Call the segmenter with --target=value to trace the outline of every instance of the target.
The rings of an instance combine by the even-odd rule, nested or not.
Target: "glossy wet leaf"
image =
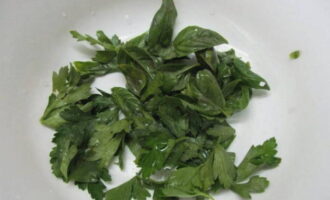
[[[173,0],[163,0],[162,5],[155,15],[152,21],[152,23],[149,32],[148,41],[148,45],[150,49],[157,48],[168,47],[171,43],[174,26],[175,21],[177,16],[177,13]]]
[[[174,41],[173,40],[173,45],[170,53],[167,53],[162,56],[166,59],[171,59],[177,57],[183,57],[195,52],[215,46],[227,43],[227,40],[217,33],[213,31],[196,26],[189,26],[181,31],[176,37]],[[174,52],[174,56],[170,54],[172,53],[173,52]]]
[[[124,75],[125,75],[127,83],[127,88],[131,91],[136,95],[140,95],[141,91],[143,90],[147,83],[147,78],[145,72],[133,65],[129,64],[123,64],[119,66],[119,68]]]

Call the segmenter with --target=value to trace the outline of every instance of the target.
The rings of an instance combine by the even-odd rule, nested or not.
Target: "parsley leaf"
[[[215,148],[214,153],[213,173],[213,174],[216,180],[218,178],[220,182],[226,189],[230,187],[233,183],[236,177],[236,169],[234,165],[234,160],[232,160],[229,153],[224,150],[224,149],[221,145],[217,145]]]
[[[115,50],[115,47],[111,40],[101,31],[97,31],[97,35],[98,39],[96,39],[91,36],[87,34],[83,35],[76,31],[72,30],[70,32],[72,36],[72,37],[77,39],[77,41],[86,41],[90,43],[92,45],[98,45],[102,46],[106,49],[111,51]]]
[[[207,130],[207,134],[215,138],[217,138],[219,144],[225,148],[228,148],[230,144],[231,144],[235,137],[235,130],[231,127],[229,125],[221,124],[217,124],[211,128]]]
[[[90,132],[92,128],[92,124],[86,116],[81,115],[76,119],[80,120],[77,122],[73,121],[66,124],[57,129],[57,133],[54,135],[53,141],[56,145],[50,153],[52,168],[54,175],[58,177],[63,179],[64,181],[68,181],[68,172],[70,163],[77,154],[79,145],[83,143]],[[70,120],[70,118],[74,112],[79,112],[79,109],[75,108],[70,108],[72,109],[65,110],[62,115],[66,120]]]
[[[153,148],[149,151],[142,153],[137,161],[138,166],[142,167],[141,171],[142,177],[146,178],[153,174],[157,171],[163,168],[166,160],[170,154],[176,143],[174,139],[170,139],[167,141],[157,141],[157,144],[153,144]]]
[[[211,198],[208,194],[203,192],[200,188],[202,187],[202,182],[201,178],[199,174],[199,168],[197,167],[185,167],[187,168],[182,168],[177,170],[171,174],[171,175],[168,179],[166,184],[164,188],[161,190],[163,195],[166,197],[176,197],[185,198],[202,196],[206,197]]]
[[[87,160],[91,161],[95,161],[100,160],[101,167],[108,167],[110,163],[116,152],[117,152],[124,137],[124,132],[128,132],[130,128],[130,123],[126,120],[120,120],[113,123],[109,126],[104,125],[100,125],[96,126],[96,133],[90,138],[89,145],[90,151],[89,149]]]
[[[238,167],[237,172],[238,177],[237,178],[238,181],[241,181],[247,178],[252,175],[259,170],[265,168],[269,168],[278,166],[281,161],[281,159],[277,157],[275,157],[277,153],[276,146],[277,148],[277,143],[275,139],[276,138],[271,138],[263,143],[262,145],[254,146],[252,146],[248,152],[243,160]]]
[[[135,177],[123,184],[106,192],[106,200],[118,200],[116,199],[125,200],[129,200],[133,199],[140,200],[146,200],[150,195],[148,191],[144,188],[141,181],[138,177]]]
[[[254,176],[250,178],[250,179],[247,183],[239,184],[234,184],[231,189],[242,197],[248,199],[252,198],[251,197],[250,193],[261,193],[265,191],[269,184],[269,181],[265,178],[257,176]]]
[[[72,67],[64,67],[60,69],[59,73],[53,73],[53,92],[49,98],[49,102],[45,111],[41,119],[41,123],[49,127],[53,128],[57,128],[65,122],[60,116],[61,112],[72,105],[76,105],[78,102],[91,96],[90,88],[91,82],[83,82],[79,73]]]
[[[104,198],[104,190],[106,189],[105,185],[102,182],[98,181],[100,182],[92,183],[85,183],[77,182],[75,183],[80,189],[85,190],[87,189],[88,193],[90,194],[93,199],[98,200],[103,200]]]

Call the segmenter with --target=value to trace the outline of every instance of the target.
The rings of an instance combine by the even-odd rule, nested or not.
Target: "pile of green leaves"
[[[235,165],[235,154],[227,151],[235,136],[235,130],[226,122],[227,118],[247,107],[254,89],[269,89],[267,82],[251,70],[250,65],[236,56],[234,51],[221,52],[215,51],[214,46],[224,44],[228,41],[216,32],[196,26],[189,26],[183,30],[172,40],[174,25],[177,14],[173,0],[163,0],[162,6],[157,12],[148,31],[124,43],[116,35],[110,38],[101,31],[97,32],[96,38],[73,31],[70,34],[79,41],[86,41],[101,48],[90,61],[74,62],[53,74],[53,90],[47,107],[41,119],[41,123],[57,131],[53,139],[55,146],[50,153],[52,169],[55,176],[66,182],[73,182],[80,188],[88,191],[93,199],[119,200],[144,200],[152,195],[148,191],[153,190],[153,200],[171,200],[183,197],[195,197],[199,200],[206,199],[213,199],[210,193],[225,190],[231,190],[244,198],[250,198],[252,193],[262,193],[269,184],[268,179],[256,175],[261,169],[276,167],[281,161],[276,155],[276,140],[272,138],[257,146],[252,146],[239,165]],[[123,154],[126,146],[136,157],[135,163],[142,170],[129,181],[115,188],[106,191],[106,183],[112,181],[108,168],[117,156],[119,167],[124,168]],[[96,93],[91,93],[91,85],[96,77],[102,76],[114,72],[121,72],[126,76],[127,88],[115,87],[109,93],[100,90]],[[155,179],[155,174],[163,174],[163,180]]]

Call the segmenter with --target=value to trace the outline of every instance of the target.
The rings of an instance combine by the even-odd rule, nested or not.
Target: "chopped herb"
[[[289,56],[291,59],[298,59],[300,57],[301,53],[299,50],[298,50],[291,52]]]
[[[282,159],[276,157],[277,141],[272,138],[257,146],[252,146],[238,166],[235,165],[235,153],[227,151],[237,134],[226,119],[247,107],[255,89],[270,90],[269,86],[264,78],[252,71],[250,64],[237,57],[234,50],[219,52],[213,47],[229,42],[217,32],[197,26],[188,26],[174,37],[173,32],[177,13],[173,0],[163,0],[162,6],[155,15],[148,31],[126,42],[122,42],[117,35],[109,37],[102,31],[96,31],[96,37],[71,31],[72,36],[79,41],[86,41],[101,48],[95,52],[95,56],[89,61],[77,61],[53,73],[53,89],[47,106],[41,119],[41,123],[51,128],[56,132],[53,139],[54,146],[49,155],[53,174],[65,182],[72,182],[81,189],[87,191],[94,200],[146,200],[150,195],[149,190],[154,190],[153,200],[170,200],[193,197],[199,200],[213,199],[211,192],[222,190],[231,190],[244,198],[251,198],[251,194],[264,192],[270,183],[267,179],[256,175],[260,170],[278,166]],[[107,191],[105,183],[111,181],[109,167],[118,156],[120,169],[124,167],[123,153],[127,145],[136,158],[135,163],[142,169],[131,180]],[[119,87],[109,88],[110,94],[101,90],[97,93],[92,93],[91,86],[96,77],[114,72],[122,72],[126,79],[126,88]],[[154,180],[151,176],[163,171],[168,171],[163,180]],[[291,59],[297,59],[301,52],[296,51],[290,54]],[[122,113],[125,117],[119,118]]]

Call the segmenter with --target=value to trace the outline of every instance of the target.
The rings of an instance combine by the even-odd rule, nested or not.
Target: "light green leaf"
[[[110,126],[106,125],[100,125],[96,126],[96,131],[90,140],[89,145],[90,150],[89,155],[86,160],[93,161],[99,161],[100,163],[101,168],[105,168],[108,167],[115,154],[119,148],[123,138],[124,138],[124,134],[119,134],[123,132],[128,132],[130,128],[130,124],[131,123],[126,120],[120,120],[111,124]]]
[[[207,134],[214,137],[218,139],[218,143],[220,143],[226,150],[234,139],[235,137],[235,130],[231,127],[228,125],[227,125],[218,124],[207,130]]]
[[[226,152],[222,146],[218,145],[215,148],[214,154],[214,158],[213,173],[216,179],[217,178],[218,178],[220,182],[226,189],[231,187],[236,177],[236,169],[234,165],[234,161],[231,159],[230,155]]]
[[[146,200],[150,195],[148,191],[144,188],[139,178],[137,177],[135,177],[133,178],[127,182],[121,185],[106,192],[106,200],[133,200],[131,199],[140,200]]]
[[[271,138],[263,143],[262,145],[254,146],[252,146],[241,163],[240,164],[237,170],[238,177],[237,178],[238,181],[242,181],[252,175],[259,170],[265,168],[270,168],[278,166],[281,161],[281,159],[277,157],[275,157],[277,153],[276,146],[277,148],[277,143],[275,139],[276,138]]]
[[[234,184],[231,189],[233,191],[238,194],[243,198],[247,199],[251,199],[251,193],[261,193],[265,191],[265,190],[269,185],[269,181],[265,178],[257,176],[255,176],[251,178],[250,179],[247,183],[238,184]]]

